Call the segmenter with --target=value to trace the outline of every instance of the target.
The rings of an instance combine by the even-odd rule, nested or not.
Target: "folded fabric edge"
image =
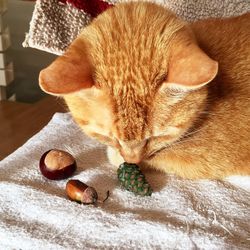
[[[60,56],[61,55],[64,53],[64,50],[61,50],[57,48],[50,48],[47,46],[43,44],[39,44],[37,43],[32,39],[31,38],[29,34],[30,33],[26,33],[25,35],[25,39],[22,44],[23,47],[26,48],[32,48],[44,51],[45,52],[46,52],[56,55]]]
[[[53,1],[47,0],[46,1],[42,0],[37,0],[33,11],[31,20],[29,24],[29,31],[25,34],[25,38],[22,45],[25,48],[29,47],[41,50],[50,53],[57,55],[61,55],[65,50],[71,41],[67,41],[70,39],[72,40],[72,36],[75,37],[79,34],[80,30],[88,24],[92,19],[92,17],[82,9],[78,9],[70,3],[63,3],[59,2],[59,5],[53,5]],[[63,26],[60,28],[64,29],[65,27],[59,23],[54,23],[55,26],[51,25],[47,26],[48,16],[44,15],[47,9],[53,9],[53,6],[55,6],[54,10],[56,15],[60,15],[60,13],[67,13],[67,17],[72,18],[72,23],[78,23],[80,26],[73,25],[74,29],[70,29],[72,33],[67,33],[66,40],[62,42],[57,37],[57,43],[52,43],[52,46],[47,44],[48,40],[46,36],[46,32],[51,34],[55,34],[56,28],[54,27]],[[39,19],[43,19],[40,22]],[[60,10],[58,14],[58,9]],[[41,35],[38,34],[41,33]]]

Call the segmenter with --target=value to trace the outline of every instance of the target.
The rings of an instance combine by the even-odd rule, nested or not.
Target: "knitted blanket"
[[[31,47],[53,53],[59,55],[63,53],[68,46],[76,37],[84,26],[90,23],[93,18],[114,4],[120,2],[124,2],[127,0],[37,0],[30,25],[29,31],[23,44],[24,47]],[[226,17],[239,15],[250,11],[250,0],[194,0],[150,0],[163,5],[173,11],[179,16],[188,21],[190,21],[212,17]]]

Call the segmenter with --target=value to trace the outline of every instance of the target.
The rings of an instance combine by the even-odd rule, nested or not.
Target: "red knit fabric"
[[[108,8],[112,6],[112,5],[106,2],[99,0],[59,0],[60,2],[65,3],[69,3],[76,7],[76,8],[84,10],[85,12],[89,14],[93,17],[95,17],[104,11]]]

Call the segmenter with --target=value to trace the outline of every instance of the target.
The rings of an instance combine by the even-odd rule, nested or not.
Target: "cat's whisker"
[[[173,147],[178,146],[185,143],[190,142],[190,141],[196,143],[194,142],[203,141],[203,140],[204,139],[191,137],[191,135],[195,135],[194,134],[199,132],[205,128],[201,128],[203,129],[199,129],[195,131],[193,131],[180,138],[176,141],[171,144],[169,144],[169,147]]]
[[[184,140],[183,139],[191,136],[192,135],[196,134],[201,131],[205,129],[207,127],[205,126],[202,127],[195,130],[193,130],[184,134],[180,139],[180,140]]]
[[[155,150],[151,152],[146,155],[146,158],[149,158],[156,154],[165,149],[168,149],[174,151],[174,147],[175,147],[188,142],[190,141],[195,142],[202,141],[202,139],[196,138],[191,137],[191,135],[193,135],[205,129],[205,127],[204,127],[191,131],[185,134],[177,140],[171,143],[163,143],[162,145],[158,145],[158,149]]]
[[[203,140],[199,138],[194,138],[196,139],[192,138],[186,138],[188,139],[178,141],[173,143],[171,146],[173,147],[174,146],[178,146],[185,143],[190,142],[195,143],[196,142],[203,141]]]
[[[223,114],[221,114],[215,113],[217,114],[207,111],[203,111],[198,114],[203,115],[211,116],[224,118],[222,117],[224,117]],[[202,120],[202,117],[201,118]]]

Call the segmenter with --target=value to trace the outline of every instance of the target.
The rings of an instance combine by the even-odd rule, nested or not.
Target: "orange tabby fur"
[[[186,178],[222,178],[235,174],[246,175],[250,174],[250,44],[250,14],[224,20],[214,19],[201,21],[189,24],[182,21],[169,11],[155,4],[149,3],[123,3],[106,11],[85,28],[64,55],[60,57],[40,73],[40,84],[43,90],[52,94],[59,94],[63,96],[74,118],[84,132],[108,145],[108,158],[116,166],[125,160],[136,163],[169,173],[173,173]]]

